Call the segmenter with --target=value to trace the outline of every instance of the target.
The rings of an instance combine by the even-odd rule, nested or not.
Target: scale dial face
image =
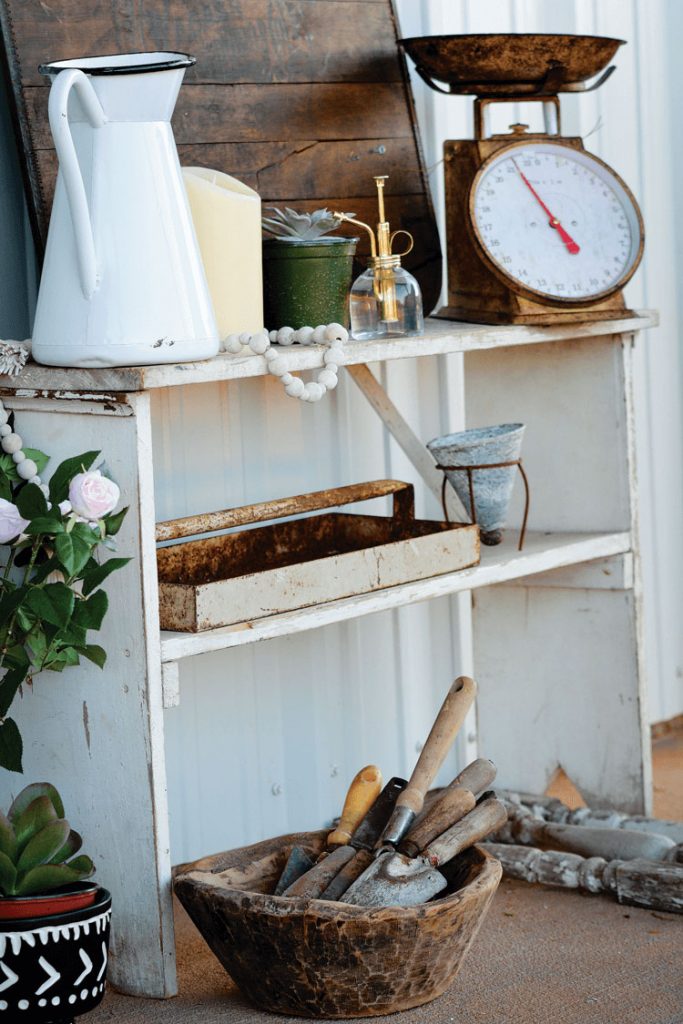
[[[470,219],[476,240],[495,273],[516,291],[557,304],[598,302],[621,288],[636,270],[642,254],[643,238],[642,218],[634,198],[619,177],[601,161],[586,152],[554,143],[529,141],[501,149],[483,164],[472,183],[470,194]]]

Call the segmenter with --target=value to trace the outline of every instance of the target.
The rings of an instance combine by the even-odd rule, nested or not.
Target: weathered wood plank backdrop
[[[85,5],[76,0],[45,4],[37,0],[3,0],[5,37],[11,41],[10,71],[15,94],[37,243],[44,244],[57,166],[47,119],[47,84],[37,71],[40,61],[88,54],[162,49],[185,51],[197,56],[197,64],[189,70],[172,120],[182,163],[214,167],[235,175],[259,191],[264,201],[310,209],[325,205],[350,211],[371,223],[376,220],[373,175],[388,174],[387,211],[392,223],[414,233],[417,245],[406,263],[420,279],[428,310],[437,304],[441,283],[441,261],[438,235],[422,166],[414,114],[404,64],[396,49],[396,26],[390,0],[211,0],[203,4],[159,0],[141,5],[132,0],[111,3],[101,0]],[[368,238],[364,234],[358,251],[366,252]]]

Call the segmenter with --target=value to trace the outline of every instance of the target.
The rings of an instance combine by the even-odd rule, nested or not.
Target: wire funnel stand
[[[446,484],[450,482],[470,517],[471,522],[480,526],[482,543],[496,545],[501,542],[517,469],[522,478],[525,492],[524,512],[517,550],[522,550],[526,533],[530,500],[529,482],[520,457],[521,444],[525,427],[521,424],[505,424],[487,428],[477,428],[434,439],[427,446],[436,459],[438,469],[443,471],[442,502],[445,519],[449,521],[446,500]]]

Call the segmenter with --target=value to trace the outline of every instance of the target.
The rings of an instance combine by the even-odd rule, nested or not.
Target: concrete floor
[[[461,972],[448,993],[431,1004],[390,1019],[406,1024],[683,1024],[683,917],[621,906],[609,898],[541,888],[504,880]],[[99,1009],[88,1017],[92,1024],[163,1024],[262,1024],[293,1019],[261,1013],[245,1001],[179,906],[176,917],[180,992],[176,999],[163,1002],[134,999],[110,992]],[[655,803],[658,816],[683,820],[683,733],[655,743]],[[561,790],[561,779],[554,790]]]

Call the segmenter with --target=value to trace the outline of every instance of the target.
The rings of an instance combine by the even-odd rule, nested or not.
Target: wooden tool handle
[[[335,829],[328,835],[327,842],[328,847],[342,846],[348,844],[354,832],[360,823],[364,819],[382,789],[382,777],[380,769],[376,766],[370,765],[360,770],[353,780],[347,793],[339,823]]]
[[[492,761],[482,758],[477,758],[464,769],[449,785],[449,789],[460,787],[468,790],[477,796],[490,787],[496,776],[497,770]]]
[[[462,787],[449,786],[440,795],[416,825],[411,830],[399,847],[400,851],[410,857],[415,857],[421,851],[474,808],[477,800],[471,791]]]
[[[448,693],[433,725],[406,789],[398,796],[396,808],[405,808],[417,815],[422,809],[425,795],[438,771],[460,728],[474,700],[476,693],[476,683],[470,677],[462,676],[456,679]]]
[[[445,863],[475,843],[480,841],[492,832],[503,826],[507,819],[507,811],[502,802],[492,796],[479,804],[463,818],[435,840],[423,851],[423,855],[435,866]]]
[[[341,846],[332,851],[326,859],[315,864],[309,871],[302,875],[281,894],[284,896],[311,899],[316,898],[325,890],[344,865],[354,858],[356,852],[352,846]]]

